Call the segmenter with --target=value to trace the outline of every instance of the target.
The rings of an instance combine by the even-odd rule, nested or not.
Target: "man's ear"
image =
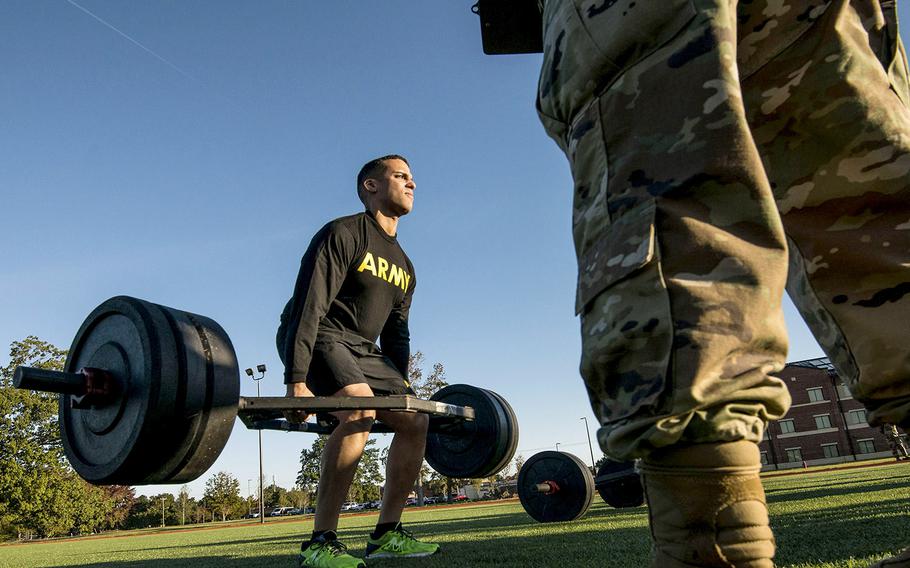
[[[371,193],[375,193],[377,190],[377,185],[376,180],[372,179],[373,178],[369,178],[363,181],[363,187],[365,192]]]

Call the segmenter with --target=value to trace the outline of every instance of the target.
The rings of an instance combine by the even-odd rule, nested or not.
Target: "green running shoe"
[[[365,559],[422,557],[431,555],[439,552],[439,545],[421,542],[399,524],[395,529],[389,531],[378,539],[369,538],[367,545]]]
[[[364,560],[348,555],[346,545],[335,539],[318,539],[301,551],[298,557],[298,567],[329,568],[365,568]]]

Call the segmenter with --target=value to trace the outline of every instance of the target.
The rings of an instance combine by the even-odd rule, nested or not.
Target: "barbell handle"
[[[539,493],[548,495],[553,494],[559,491],[560,489],[559,485],[552,481],[548,481],[550,480],[540,483],[534,485],[534,491]]]
[[[330,435],[334,429],[334,426],[324,426],[320,424],[308,422],[300,423],[295,423],[287,420],[273,419],[271,420],[264,420],[252,422],[252,429],[263,430],[272,430],[315,433],[322,435]]]
[[[256,430],[272,430],[290,432],[302,432],[315,433],[321,435],[330,435],[334,430],[336,426],[334,424],[326,425],[319,423],[308,422],[300,423],[294,423],[284,419],[245,420],[241,419],[248,428]],[[383,434],[396,432],[393,428],[379,421],[375,421],[369,433],[374,434],[384,433]],[[430,432],[434,431],[433,424],[431,421]]]
[[[71,373],[31,367],[20,366],[14,371],[13,384],[15,388],[75,395],[86,394],[86,377],[84,373]]]

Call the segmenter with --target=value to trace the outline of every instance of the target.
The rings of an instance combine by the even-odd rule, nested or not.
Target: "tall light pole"
[[[584,421],[590,453],[592,465],[592,470],[594,470],[596,466],[595,463],[593,451],[588,423],[586,417],[579,418]]]
[[[559,452],[559,447],[560,443],[558,442],[555,443],[556,450],[554,451]]]
[[[259,447],[259,513],[260,523],[264,523],[263,483],[263,464],[262,441],[262,431],[258,429]],[[258,364],[256,370],[260,373],[259,377],[255,377],[252,368],[246,368],[245,373],[252,378],[256,384],[257,392],[257,397],[261,397],[260,392],[259,381],[264,378],[266,371],[266,364]]]
[[[247,497],[248,505],[248,516],[251,517],[251,509],[252,503],[251,505],[252,499],[250,485],[252,481],[253,480],[248,478],[248,499]]]

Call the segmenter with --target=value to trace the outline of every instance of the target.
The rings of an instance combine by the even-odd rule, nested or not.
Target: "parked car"
[[[414,506],[417,504],[417,500],[414,498],[408,498],[406,501],[405,505],[408,506]]]
[[[355,502],[344,502],[341,509],[343,511],[349,511],[358,510],[355,508],[359,505]]]
[[[278,507],[269,512],[268,516],[272,517],[283,516],[287,515],[292,508],[290,507]]]

